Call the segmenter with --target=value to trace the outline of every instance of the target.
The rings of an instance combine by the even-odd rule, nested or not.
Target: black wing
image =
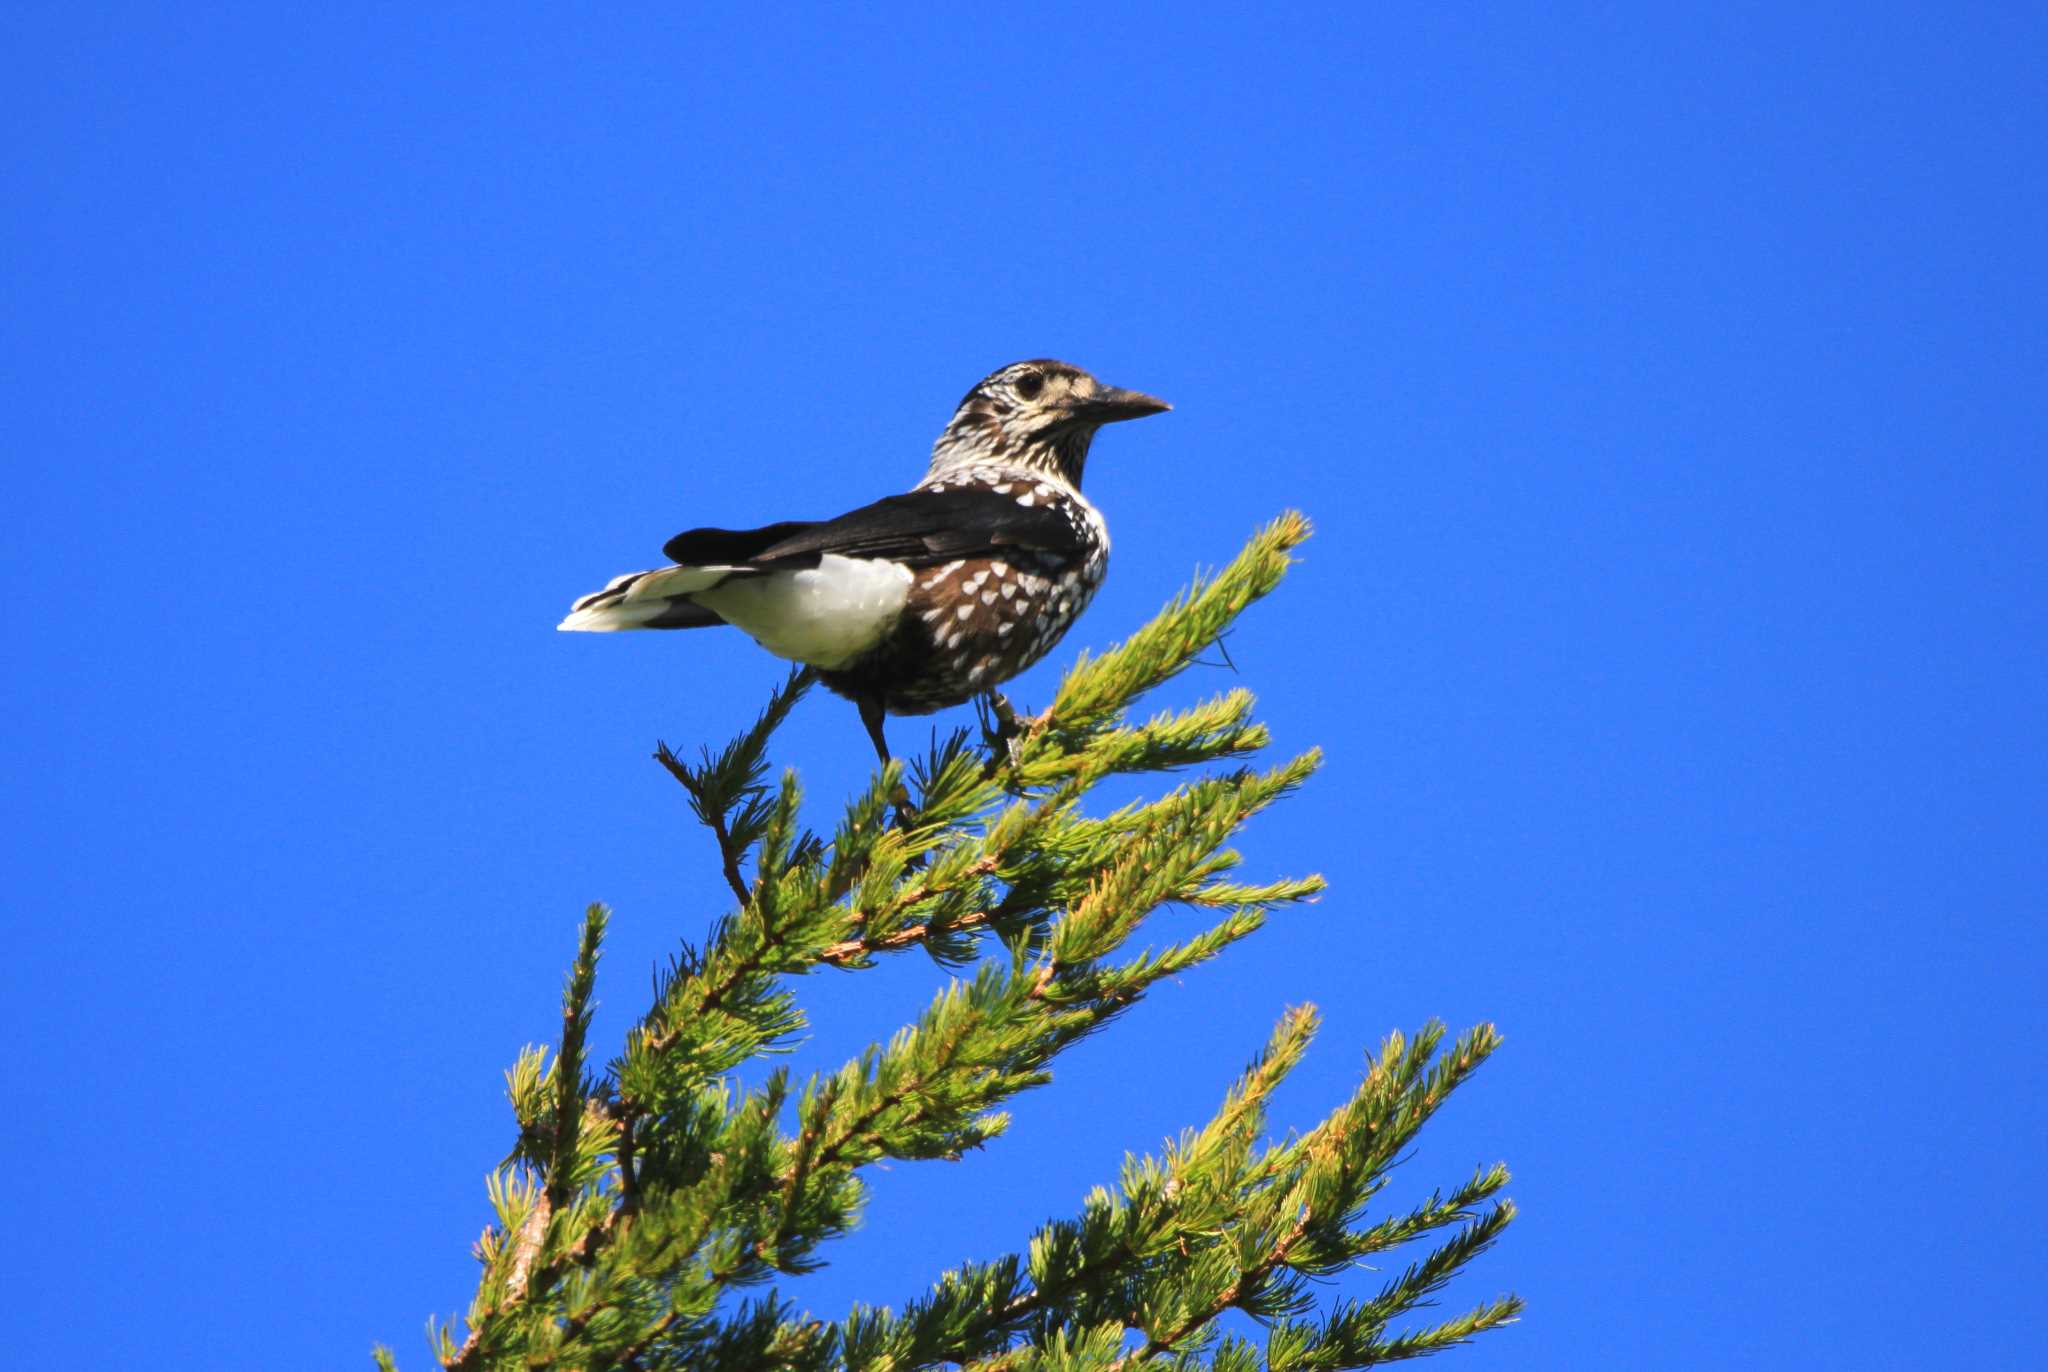
[[[826,522],[785,522],[750,531],[701,529],[682,532],[664,546],[664,555],[683,565],[735,565],[766,570],[814,566],[826,554],[895,560],[913,566],[998,554],[1003,549],[1030,548],[1081,556],[1086,550],[1079,527],[1065,512],[1051,505],[1023,506],[1012,496],[978,487],[938,491],[921,490],[886,498]]]

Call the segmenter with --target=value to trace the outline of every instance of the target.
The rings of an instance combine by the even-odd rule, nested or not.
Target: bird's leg
[[[884,732],[885,711],[881,701],[862,696],[857,702],[861,719],[876,749],[881,765],[885,768],[893,761]],[[907,830],[912,826],[913,816],[907,787],[900,778],[892,798],[896,808],[897,828]]]
[[[861,719],[877,752],[881,764],[886,766],[892,759],[884,731],[884,710],[881,702],[862,696],[857,702]]]
[[[1005,743],[1021,736],[1024,729],[1012,705],[1001,692],[992,690],[987,693],[988,709],[998,725],[995,735],[996,742]]]

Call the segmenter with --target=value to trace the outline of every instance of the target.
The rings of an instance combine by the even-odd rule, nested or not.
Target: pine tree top
[[[589,907],[563,995],[563,1030],[555,1049],[527,1048],[507,1074],[518,1142],[488,1184],[496,1219],[476,1245],[483,1273],[462,1334],[429,1331],[444,1367],[695,1368],[867,1372],[935,1367],[1128,1369],[1144,1363],[1325,1371],[1432,1353],[1515,1317],[1521,1302],[1507,1295],[1426,1329],[1388,1332],[1494,1240],[1514,1214],[1499,1164],[1402,1212],[1372,1208],[1392,1166],[1429,1116],[1500,1042],[1487,1024],[1446,1043],[1441,1024],[1389,1038],[1350,1097],[1307,1133],[1268,1139],[1266,1105],[1315,1032],[1313,1007],[1290,1008],[1207,1124],[1142,1159],[1007,1255],[944,1273],[832,1323],[796,1311],[773,1283],[814,1268],[865,1210],[861,1170],[883,1160],[955,1159],[1003,1133],[1009,1097],[1049,1082],[1060,1053],[1111,1023],[1158,982],[1214,957],[1262,926],[1270,910],[1320,893],[1319,876],[1238,882],[1229,840],[1253,815],[1305,782],[1320,761],[1314,750],[1262,769],[1240,763],[1269,744],[1244,689],[1134,722],[1136,700],[1189,665],[1282,578],[1310,526],[1293,512],[1260,529],[1232,563],[1195,583],[1120,647],[1073,664],[1043,714],[984,722],[980,740],[958,733],[909,765],[890,763],[847,805],[829,836],[805,827],[796,773],[769,784],[768,744],[810,682],[795,672],[743,735],[690,763],[663,745],[656,753],[709,831],[736,904],[699,945],[683,945],[615,1058],[595,1067],[586,1039],[607,910]],[[914,1022],[830,1073],[743,1088],[735,1069],[801,1035],[806,1023],[791,977],[824,966],[859,969],[917,947],[953,973]],[[1409,1244],[1423,1251],[1375,1297],[1318,1310],[1310,1283]],[[1206,768],[1153,799],[1092,815],[1083,804],[1104,777]],[[1169,903],[1214,911],[1208,929],[1165,947],[1128,952],[1145,918]],[[1230,1310],[1266,1326],[1263,1350],[1216,1327]]]

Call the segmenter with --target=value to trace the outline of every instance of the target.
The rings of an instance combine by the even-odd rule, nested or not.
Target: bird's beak
[[[1074,396],[1067,400],[1066,406],[1072,422],[1094,425],[1143,417],[1170,410],[1170,404],[1147,394],[1108,386],[1102,386],[1087,396]]]

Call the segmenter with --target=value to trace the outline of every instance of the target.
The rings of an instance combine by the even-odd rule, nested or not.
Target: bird
[[[1073,364],[1040,357],[1000,367],[968,390],[934,444],[926,475],[911,489],[823,521],[787,520],[752,529],[696,528],[675,535],[661,550],[673,565],[621,575],[575,602],[559,630],[687,629],[731,624],[777,657],[807,665],[829,689],[853,702],[883,765],[891,761],[884,716],[927,714],[986,695],[1008,716],[995,688],[1037,662],[1057,644],[1103,582],[1111,545],[1105,519],[1080,489],[1092,442],[1102,425],[1167,412],[1167,401],[1106,384]]]

